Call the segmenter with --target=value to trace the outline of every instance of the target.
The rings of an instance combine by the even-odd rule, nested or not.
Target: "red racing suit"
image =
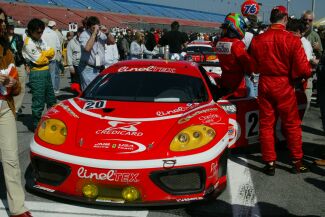
[[[290,157],[294,160],[301,160],[303,156],[302,145],[302,138],[301,121],[298,113],[298,109],[294,86],[294,81],[297,79],[306,78],[311,76],[311,69],[303,48],[300,38],[285,30],[285,26],[280,24],[273,24],[266,32],[253,38],[250,49],[250,53],[257,63],[256,68],[260,75],[258,91],[259,111],[260,120],[259,125],[260,141],[263,160],[266,162],[276,161],[275,142],[275,127],[278,115],[282,123],[282,130],[286,138],[287,144],[290,151]]]
[[[231,38],[223,37],[217,42],[216,49],[217,55],[219,59],[222,72],[220,83],[220,87],[228,89],[232,92],[234,97],[245,97],[247,94],[245,81],[244,77],[245,73],[250,74],[254,71],[254,65],[255,67],[254,59],[248,54],[246,50],[245,45],[240,39],[236,38]]]

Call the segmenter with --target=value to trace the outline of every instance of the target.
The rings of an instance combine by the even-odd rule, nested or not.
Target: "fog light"
[[[87,184],[83,186],[82,191],[84,196],[88,198],[96,198],[98,195],[98,189],[96,185],[92,184]]]
[[[140,194],[139,192],[135,187],[129,186],[130,187],[125,187],[122,191],[122,195],[123,199],[129,202],[131,202],[137,200],[139,198]]]

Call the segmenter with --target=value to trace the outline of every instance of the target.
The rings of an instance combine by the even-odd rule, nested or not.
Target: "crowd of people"
[[[305,88],[308,104],[306,110],[308,110],[313,90],[313,81],[317,77],[317,90],[323,126],[325,130],[325,58],[323,52],[325,34],[324,30],[320,30],[321,36],[313,30],[312,23],[315,15],[310,11],[305,11],[300,19],[290,18],[284,5],[272,8],[270,19],[271,26],[258,25],[256,15],[246,15],[246,20],[241,14],[231,13],[227,15],[221,27],[221,34],[212,34],[184,33],[179,30],[180,24],[176,21],[171,24],[171,31],[164,30],[160,31],[153,28],[146,32],[127,29],[125,35],[121,32],[110,32],[108,28],[100,24],[100,20],[94,16],[86,18],[76,32],[68,32],[65,41],[63,35],[56,27],[55,21],[34,18],[28,22],[26,33],[22,36],[14,33],[14,26],[8,24],[6,13],[0,8],[0,109],[0,142],[9,209],[11,216],[16,217],[28,217],[33,216],[24,205],[24,191],[20,181],[21,174],[19,166],[17,136],[15,117],[21,106],[25,91],[27,75],[32,96],[32,122],[34,131],[37,127],[45,106],[49,108],[57,102],[56,96],[60,91],[60,74],[64,72],[63,58],[66,57],[66,65],[71,75],[71,87],[79,95],[102,70],[119,61],[135,59],[169,58],[176,55],[178,60],[182,58],[182,52],[190,41],[200,39],[213,41],[216,45],[216,50],[223,73],[219,85],[220,97],[257,97],[259,102],[260,120],[260,139],[262,156],[265,166],[263,170],[265,174],[274,176],[276,167],[276,158],[274,130],[277,117],[281,118],[283,131],[286,137],[292,163],[292,173],[308,172],[308,168],[303,162],[301,119],[299,118],[295,88],[300,87]],[[316,164],[324,166],[324,160],[317,160]]]

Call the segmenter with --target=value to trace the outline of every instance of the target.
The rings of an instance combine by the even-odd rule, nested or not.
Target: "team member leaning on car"
[[[302,163],[303,154],[302,147],[302,138],[301,121],[298,112],[297,102],[294,87],[294,81],[298,79],[307,78],[311,76],[311,69],[302,45],[300,38],[285,30],[288,19],[288,14],[287,9],[283,6],[277,6],[272,9],[270,19],[272,24],[266,32],[254,37],[251,44],[250,51],[257,64],[257,70],[260,74],[259,86],[258,93],[260,123],[259,121],[260,135],[260,140],[263,160],[265,163],[264,172],[268,175],[275,175],[275,163],[276,159],[274,131],[278,114],[281,119],[283,128],[293,165],[292,170],[293,173],[307,172],[308,168]]]
[[[225,95],[229,95],[229,94],[233,97],[245,97],[247,93],[244,76],[246,74],[251,74],[254,70],[254,59],[247,53],[244,42],[242,40],[245,34],[246,23],[241,15],[236,13],[231,13],[226,16],[224,23],[222,25],[223,33],[221,38],[218,42],[216,46],[217,53],[222,71],[220,86]]]
[[[45,24],[39,19],[31,19],[27,26],[27,34],[23,36],[24,44],[22,52],[27,64],[30,68],[29,81],[30,86],[32,95],[32,112],[33,130],[36,128],[43,112],[45,104],[46,104],[48,108],[54,105],[56,101],[52,84],[51,77],[49,70],[49,63],[55,53],[54,49],[47,46],[47,45],[41,38],[43,32],[45,28]]]
[[[21,85],[18,78],[18,71],[14,64],[14,58],[13,54],[10,50],[10,45],[6,29],[7,24],[8,26],[7,17],[0,7],[0,19],[1,23],[0,28],[0,102],[0,142],[1,160],[3,168],[5,181],[7,192],[7,199],[10,213],[10,217],[31,217],[30,213],[24,204],[25,196],[24,190],[21,181],[21,172],[19,164],[17,136],[17,131],[15,119],[15,105],[13,97],[18,95],[21,90]]]

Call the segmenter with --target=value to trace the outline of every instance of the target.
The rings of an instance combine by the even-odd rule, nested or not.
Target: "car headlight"
[[[45,119],[47,120],[42,121],[39,128],[38,129],[38,135],[40,139],[48,143],[55,145],[60,145],[64,143],[67,135],[67,128],[64,122],[60,120],[56,119]]]
[[[173,139],[170,145],[170,150],[173,151],[186,151],[196,149],[201,147],[207,144],[212,141],[215,137],[216,133],[213,128],[203,125],[194,125],[182,130],[182,131],[177,134]]]

